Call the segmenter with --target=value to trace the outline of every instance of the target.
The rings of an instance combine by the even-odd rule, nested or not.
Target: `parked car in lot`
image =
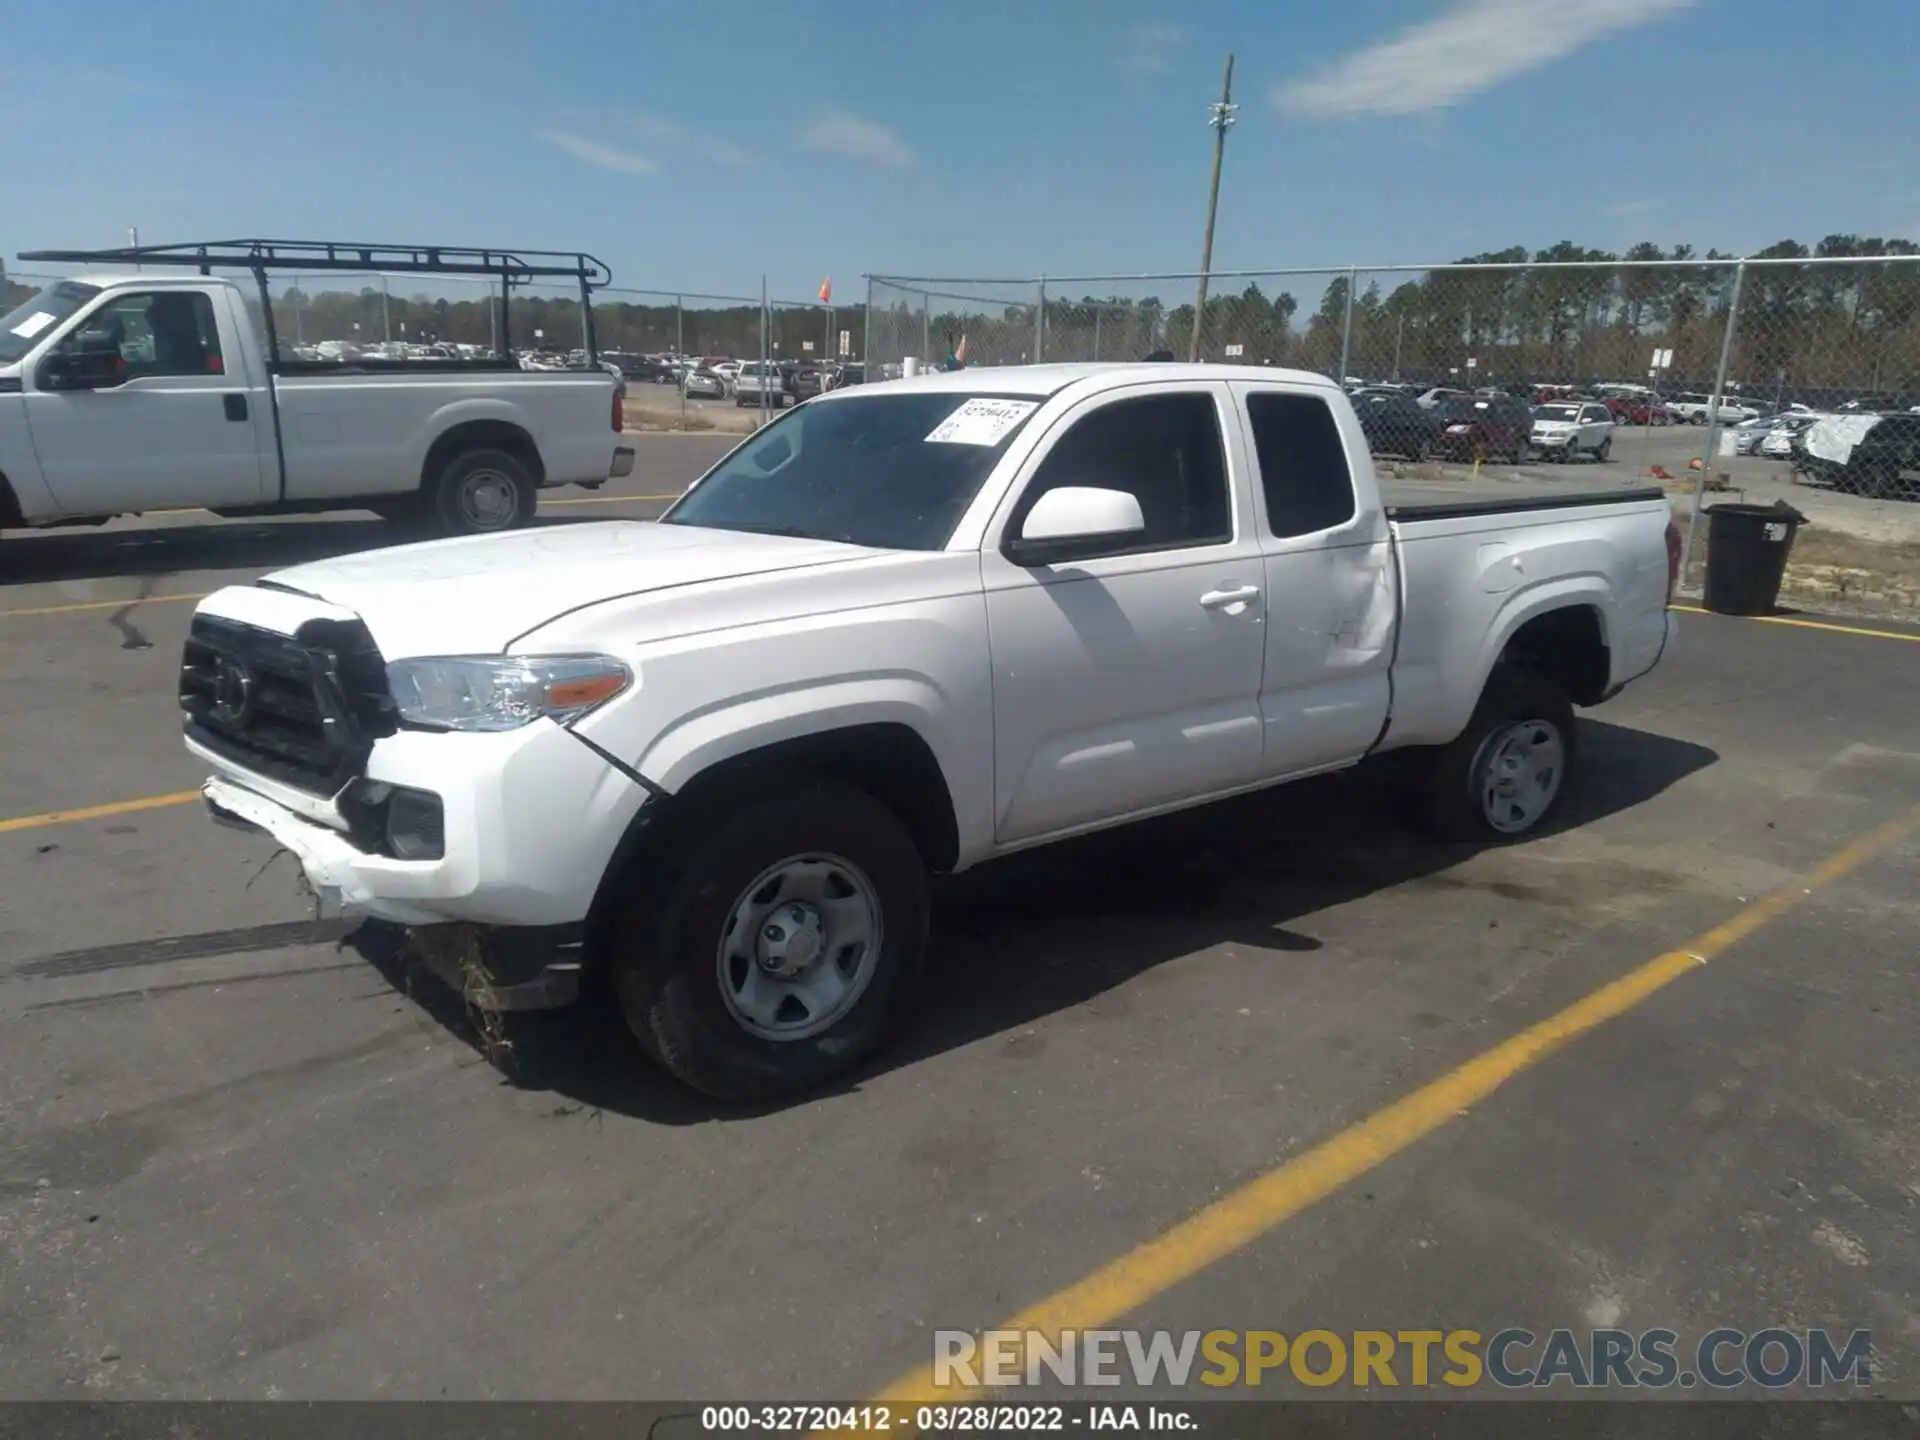
[[[1773,459],[1792,459],[1794,452],[1794,442],[1822,417],[1812,412],[1787,414],[1776,418],[1776,423],[1769,428],[1761,438],[1754,453]]]
[[[1443,428],[1436,441],[1436,453],[1451,459],[1505,459],[1519,464],[1530,455],[1533,420],[1532,409],[1519,397],[1481,395],[1456,397],[1445,402],[1438,411]]]
[[[1352,401],[1372,453],[1397,455],[1417,460],[1425,460],[1432,454],[1441,432],[1441,422],[1434,413],[1422,407],[1411,397],[1397,390],[1367,389],[1353,394]]]
[[[703,369],[688,370],[683,383],[683,390],[688,398],[723,399],[727,396],[727,386],[724,378],[714,371]]]
[[[1675,419],[1683,423],[1706,425],[1713,410],[1712,395],[1693,392],[1685,392],[1673,397],[1668,403],[1668,408]],[[1767,408],[1757,402],[1734,396],[1722,396],[1718,411],[1719,422],[1724,425],[1736,425],[1766,412]]]
[[[1615,394],[1606,396],[1603,402],[1617,425],[1658,426],[1671,425],[1676,420],[1673,411],[1665,402],[1651,395],[1634,395]]]
[[[197,506],[227,517],[363,508],[458,535],[517,527],[533,520],[539,488],[572,484],[595,486],[631,472],[635,450],[623,442],[621,386],[606,369],[521,370],[514,361],[302,359],[272,355],[240,285],[213,275],[142,272],[91,274],[55,282],[0,319],[0,527],[92,523],[120,515]]]
[[[1473,393],[1463,389],[1448,387],[1433,387],[1416,396],[1416,403],[1426,409],[1437,409],[1449,401],[1460,397],[1469,396]]]
[[[296,858],[320,898],[412,928],[415,951],[484,1009],[567,1003],[600,970],[640,1046],[688,1085],[733,1100],[776,1098],[813,1087],[862,1060],[904,1016],[928,964],[929,875],[1397,752],[1427,828],[1487,845],[1532,834],[1553,815],[1581,755],[1574,707],[1599,704],[1657,665],[1668,643],[1680,540],[1662,491],[1509,486],[1501,498],[1422,502],[1381,492],[1352,405],[1324,376],[1278,369],[1140,364],[963,370],[826,394],[740,444],[656,522],[613,521],[324,559],[215,592],[193,614],[178,679],[187,750],[213,772],[203,794],[214,819],[267,833]]]
[[[1609,409],[1597,400],[1577,403],[1544,404],[1534,408],[1530,438],[1532,447],[1547,457],[1571,462],[1586,453],[1603,462],[1610,458],[1610,446],[1615,427]]]
[[[764,402],[769,408],[782,408],[791,396],[787,373],[778,362],[754,362],[741,363],[731,386],[737,405],[741,407],[760,406]]]
[[[1780,458],[1791,457],[1793,437],[1805,431],[1820,417],[1814,412],[1803,410],[1772,413],[1745,420],[1732,427],[1735,453],[1739,455],[1764,455]]]
[[[1904,499],[1920,497],[1920,413],[1899,412],[1885,415],[1853,413],[1820,417],[1792,440],[1794,469],[1812,482],[1844,492],[1873,498]]]

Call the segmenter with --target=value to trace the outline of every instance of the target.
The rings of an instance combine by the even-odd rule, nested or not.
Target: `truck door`
[[[1397,608],[1390,530],[1376,494],[1362,495],[1355,485],[1348,445],[1324,391],[1281,383],[1235,382],[1258,474],[1259,537],[1268,599],[1261,705],[1264,736],[1262,771],[1268,777],[1293,775],[1357,760],[1371,747],[1386,719],[1390,701],[1389,674]],[[1353,429],[1354,456],[1367,454],[1356,424]]]
[[[1253,783],[1258,773],[1261,746],[1258,697],[1267,610],[1242,446],[1226,422],[1231,400],[1218,382],[1159,385],[1092,397],[1062,419],[1043,440],[1022,484],[1015,487],[981,558],[991,646],[998,839],[1005,844]],[[1041,494],[1064,485],[1128,491],[1138,499],[1146,529],[1068,562],[1025,565],[1010,557],[999,536],[1013,536]]]
[[[257,410],[269,397],[249,386],[240,338],[226,297],[191,288],[158,288],[112,293],[53,348],[51,355],[107,354],[113,376],[91,388],[58,388],[45,357],[27,378],[25,400],[29,431],[45,482],[64,515],[104,515],[167,508],[258,504],[265,498]]]

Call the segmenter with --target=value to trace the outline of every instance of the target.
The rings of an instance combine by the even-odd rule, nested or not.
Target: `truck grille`
[[[214,616],[195,616],[184,651],[178,691],[186,733],[203,746],[252,771],[316,794],[330,796],[363,771],[373,741],[395,731],[395,708],[387,687],[384,662],[366,629],[357,622],[310,621],[292,638]]]

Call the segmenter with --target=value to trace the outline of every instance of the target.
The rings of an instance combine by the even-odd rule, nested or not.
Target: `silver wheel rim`
[[[787,858],[767,868],[741,892],[730,909],[715,957],[721,996],[735,1022],[755,1037],[778,1042],[803,1041],[832,1027],[857,1004],[876,971],[883,942],[882,911],[872,883],[858,867],[835,855],[811,854]]]
[[[502,472],[487,467],[468,472],[461,480],[457,496],[463,520],[477,531],[509,527],[517,516],[519,505],[519,491],[512,479]]]
[[[1494,732],[1482,744],[1473,770],[1475,794],[1488,824],[1500,834],[1520,834],[1533,827],[1550,808],[1561,786],[1565,770],[1565,745],[1559,729],[1549,721],[1535,719],[1511,723]]]

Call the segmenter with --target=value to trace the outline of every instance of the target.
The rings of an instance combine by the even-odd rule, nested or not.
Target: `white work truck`
[[[498,1009],[566,1001],[585,966],[604,966],[640,1044],[684,1081],[720,1097],[770,1097],[813,1085],[872,1050],[913,994],[928,936],[928,874],[1406,750],[1426,818],[1440,834],[1494,843],[1529,835],[1550,816],[1579,754],[1574,707],[1597,705],[1655,666],[1667,645],[1678,539],[1662,492],[1509,487],[1513,498],[1383,499],[1355,411],[1328,379],[1286,370],[1139,363],[966,370],[827,393],[745,440],[654,522],[619,521],[414,545],[304,565],[210,595],[195,612],[179,678],[187,747],[214,771],[203,792],[214,818],[265,832],[298,857],[318,894],[416,930],[424,955],[464,954],[471,998]]]
[[[437,359],[417,362],[304,361],[272,353],[257,304],[235,281],[209,275],[129,272],[84,275],[52,283],[0,320],[0,528],[99,523],[120,515],[192,507],[231,517],[363,508],[456,535],[511,529],[532,520],[539,488],[573,484],[596,485],[631,472],[634,450],[624,443],[621,388],[605,370],[528,374],[512,364]]]

